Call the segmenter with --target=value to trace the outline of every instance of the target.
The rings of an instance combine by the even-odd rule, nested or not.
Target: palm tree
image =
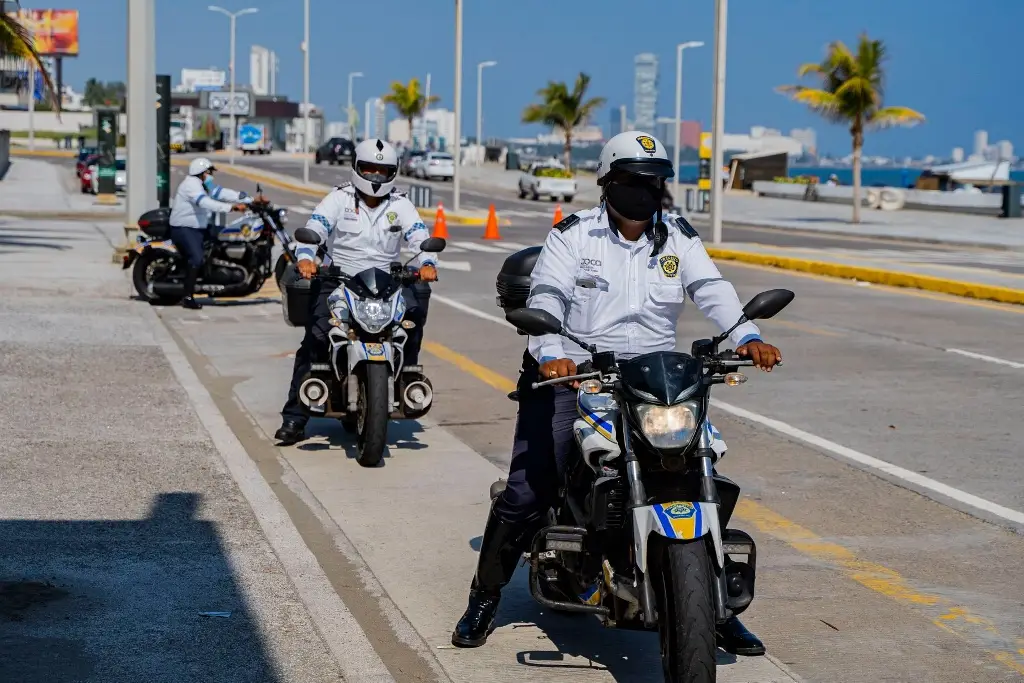
[[[21,24],[17,18],[4,12],[0,12],[0,56],[10,56],[22,58],[35,64],[35,69],[42,74],[44,93],[52,109],[59,113],[61,106],[61,98],[54,85],[47,70],[43,64],[40,56],[35,49],[32,38],[27,29]],[[28,83],[30,97],[34,96],[35,83]]]
[[[831,42],[823,62],[805,64],[798,69],[798,79],[810,74],[820,80],[821,88],[811,88],[799,85],[780,86],[777,90],[806,105],[830,121],[848,125],[852,137],[853,159],[853,223],[860,223],[861,160],[865,130],[901,125],[910,126],[923,121],[925,117],[920,113],[907,107],[883,106],[886,52],[883,41],[871,39],[863,33],[858,40],[857,52],[853,53],[842,41]]]
[[[407,85],[397,80],[391,84],[391,92],[382,97],[382,101],[392,105],[398,113],[407,120],[409,128],[410,144],[412,141],[413,119],[422,114],[428,105],[436,103],[440,98],[434,94],[428,98],[421,92],[418,78],[412,78]]]
[[[571,150],[572,136],[574,129],[586,123],[596,110],[604,104],[606,99],[598,96],[585,101],[585,96],[591,80],[589,75],[582,72],[578,76],[571,92],[565,82],[549,81],[548,85],[537,92],[542,102],[538,104],[532,104],[524,109],[521,120],[525,123],[542,123],[561,130],[565,138],[564,149],[564,162],[567,169],[571,167]]]

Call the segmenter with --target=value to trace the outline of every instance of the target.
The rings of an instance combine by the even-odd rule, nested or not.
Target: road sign
[[[200,93],[200,107],[217,111],[222,115],[229,115],[233,113],[237,116],[250,116],[254,115],[251,93],[245,92],[236,92],[232,98],[230,92],[218,91],[208,91]]]
[[[96,110],[98,151],[99,157],[97,164],[98,168],[98,195],[114,195],[116,188],[116,154],[118,139],[118,111],[113,109]]]

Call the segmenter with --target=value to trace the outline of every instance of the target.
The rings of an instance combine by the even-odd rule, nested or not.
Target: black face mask
[[[628,183],[613,182],[606,187],[605,196],[607,202],[615,211],[627,219],[635,221],[643,221],[651,219],[661,206],[662,194],[661,189],[648,183],[626,184]]]

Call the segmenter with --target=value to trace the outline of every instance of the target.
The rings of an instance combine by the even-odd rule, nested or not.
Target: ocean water
[[[916,168],[864,168],[862,172],[862,185],[866,187],[876,186],[899,187],[912,187],[923,170]],[[790,167],[789,172],[790,177],[801,176],[816,176],[823,182],[827,181],[830,175],[835,174],[842,185],[853,185],[852,169],[844,167],[837,168],[821,167]],[[696,182],[698,173],[696,164],[680,164],[680,182]],[[1011,179],[1018,182],[1024,182],[1024,171],[1011,171]]]

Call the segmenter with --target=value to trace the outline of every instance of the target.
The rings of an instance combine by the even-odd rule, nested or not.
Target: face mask
[[[215,186],[212,176],[206,176],[203,181],[203,187],[209,191]]]
[[[635,221],[643,221],[651,219],[655,214],[661,205],[661,192],[656,188],[646,183],[634,185],[615,182],[607,186],[605,196],[608,203],[615,211],[627,219]]]

